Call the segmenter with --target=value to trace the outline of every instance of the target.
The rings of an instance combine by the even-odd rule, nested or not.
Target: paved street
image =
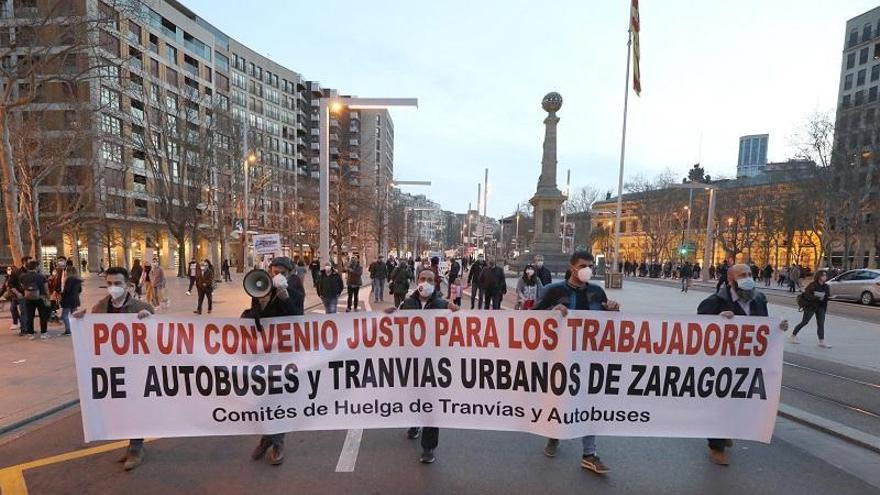
[[[880,340],[879,325],[833,314],[828,321],[830,350],[817,349],[809,341],[809,329],[805,329],[800,346],[786,345],[783,403],[798,415],[831,418],[832,435],[780,415],[772,444],[736,442],[730,467],[724,468],[709,463],[703,439],[601,438],[600,454],[613,470],[607,477],[598,477],[579,468],[579,442],[565,441],[556,460],[542,456],[543,438],[524,434],[444,429],[434,466],[419,465],[417,442],[409,441],[400,430],[306,432],[289,434],[286,464],[277,468],[248,459],[257,437],[225,437],[158,439],[147,444],[147,461],[134,472],[123,472],[117,461],[125,442],[83,443],[79,409],[75,405],[0,435],[0,485],[11,494],[120,493],[155,494],[185,490],[190,493],[540,493],[580,493],[598,489],[608,493],[755,493],[880,494],[880,453],[858,446],[841,434],[851,428],[869,439],[880,435],[879,420],[841,405],[860,402],[864,409],[880,410],[877,391],[834,376],[880,384],[876,358],[871,355]],[[22,341],[11,332],[2,332],[0,343],[3,388],[21,400],[1,402],[5,427],[76,399],[69,339],[55,338],[45,342]],[[696,290],[684,295],[671,286],[627,280],[623,290],[607,291],[627,311],[643,313],[691,313],[705,293]],[[247,304],[238,280],[218,289],[216,315],[235,315]],[[174,280],[171,307],[165,311],[188,312],[194,307],[194,296],[184,296],[185,280]],[[770,312],[793,320],[798,312],[787,305],[773,303]],[[373,304],[368,288],[361,291],[361,302],[378,311],[390,303]],[[320,309],[310,282],[306,282],[308,309]],[[87,301],[101,293],[98,280],[88,281]],[[835,402],[807,395],[799,390],[840,399]],[[510,289],[503,305],[512,307],[515,300]]]

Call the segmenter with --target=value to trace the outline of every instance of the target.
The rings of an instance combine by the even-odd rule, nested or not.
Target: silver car
[[[832,299],[837,299],[857,301],[866,305],[870,305],[880,301],[880,270],[876,269],[855,269],[846,272],[828,281]]]

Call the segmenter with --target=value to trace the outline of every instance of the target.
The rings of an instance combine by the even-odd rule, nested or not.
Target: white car
[[[830,288],[832,299],[836,299],[856,301],[866,305],[870,305],[880,301],[880,270],[876,269],[855,269],[846,272],[832,279],[827,282]]]

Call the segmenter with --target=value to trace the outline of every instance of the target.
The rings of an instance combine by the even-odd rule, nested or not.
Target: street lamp
[[[673,188],[688,189],[692,190],[697,189],[704,189],[708,191],[709,195],[709,201],[706,232],[706,238],[704,247],[703,262],[701,273],[701,281],[705,282],[708,281],[708,268],[711,264],[714,250],[713,247],[713,233],[715,226],[714,217],[716,196],[715,192],[718,188],[718,185],[696,182],[687,182],[682,184],[674,184],[669,187]]]
[[[386,109],[390,107],[418,107],[418,102],[416,98],[370,98],[348,97],[324,97],[319,100],[319,160],[320,164],[319,175],[320,232],[319,249],[323,265],[330,262],[329,245],[330,241],[329,228],[329,176],[330,164],[329,141],[330,110],[338,111],[347,106],[352,109]]]

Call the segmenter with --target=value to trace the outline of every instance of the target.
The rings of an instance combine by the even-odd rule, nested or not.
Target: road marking
[[[89,448],[77,450],[24,463],[0,469],[0,492],[4,495],[29,495],[24,477],[23,472],[27,470],[68,461],[103,453],[123,448],[128,446],[129,441],[123,440]],[[145,442],[153,441],[155,439],[147,439]]]
[[[12,364],[20,364],[26,362],[26,359],[19,359],[21,360],[13,361]]]
[[[353,472],[355,468],[363,433],[363,429],[351,429],[347,431],[345,439],[338,461],[335,472]]]

